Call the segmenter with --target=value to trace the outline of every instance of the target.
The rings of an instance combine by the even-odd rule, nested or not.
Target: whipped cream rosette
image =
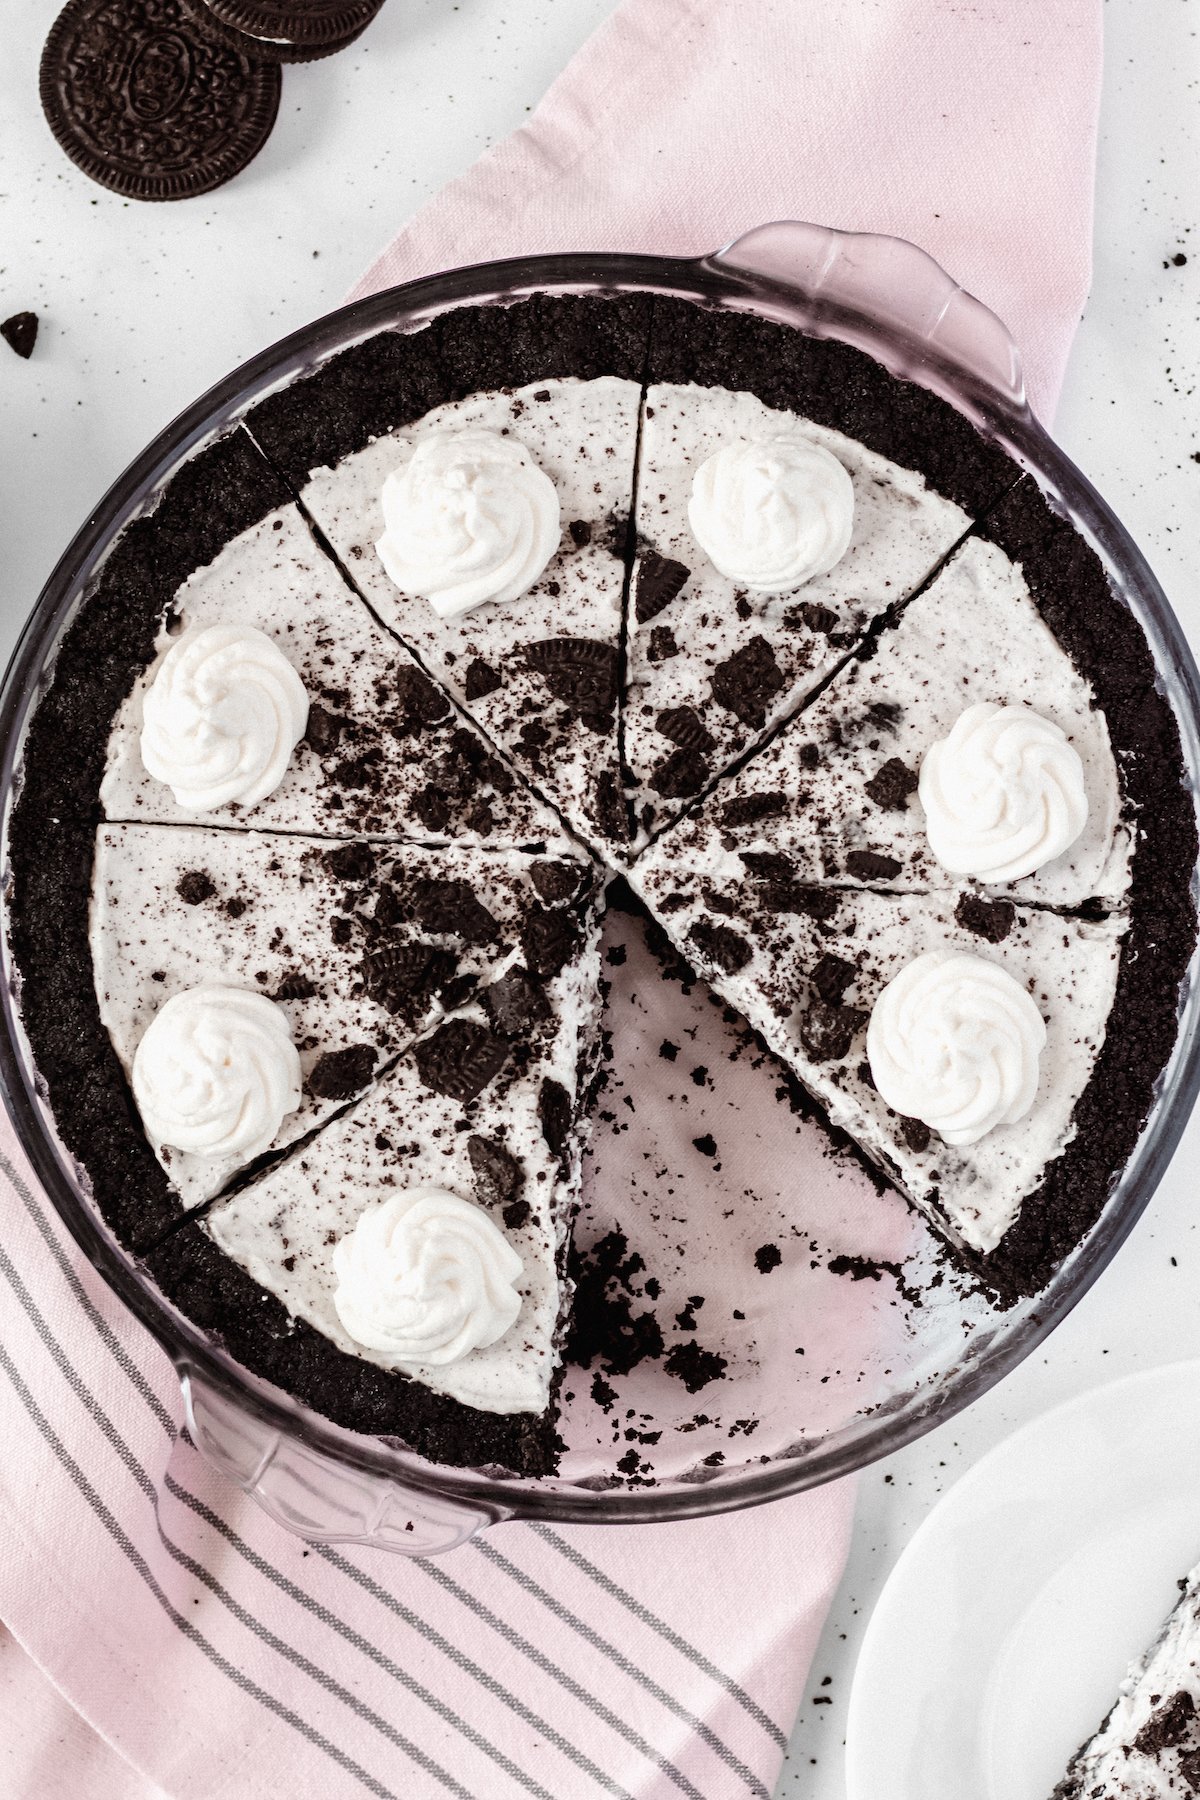
[[[980,702],[965,709],[947,736],[930,747],[920,767],[919,790],[930,846],[939,863],[950,872],[992,883],[1019,880],[1055,860],[1074,844],[1087,824],[1088,804],[1082,759],[1060,726],[1027,707]]]
[[[301,1105],[301,1066],[287,1014],[265,995],[244,989],[213,983],[179,992],[161,1006],[137,1047],[132,1066],[132,1086],[147,1134],[153,1142],[197,1156],[251,1158],[271,1146],[285,1117]]]
[[[980,956],[953,949],[932,949],[913,959],[886,985],[875,1000],[867,1032],[867,1054],[874,1084],[884,1101],[902,1116],[920,1119],[950,1145],[973,1145],[998,1125],[1017,1123],[1029,1110],[1037,1093],[1040,1056],[1046,1041],[1046,1025],[1031,996],[1006,969]]]
[[[437,1367],[458,1361],[472,1350],[493,1344],[509,1330],[520,1311],[521,1297],[516,1285],[522,1275],[522,1260],[483,1208],[440,1187],[417,1187],[393,1195],[361,1214],[352,1231],[335,1246],[332,1259],[336,1282],[334,1304],[343,1325],[354,1341],[379,1353],[398,1368]]]
[[[854,524],[854,488],[850,475],[834,455],[821,444],[799,437],[776,436],[768,439],[722,446],[699,467],[694,478],[687,516],[698,542],[722,575],[756,593],[779,594],[801,586],[834,568],[849,548]]]
[[[264,632],[244,623],[223,623],[186,630],[167,651],[144,698],[140,752],[148,773],[169,786],[180,806],[205,813],[235,803],[247,809],[273,793],[282,781],[295,748],[307,728],[309,702],[302,681],[284,654]]]
[[[489,602],[504,603],[516,600],[537,582],[557,548],[560,534],[560,504],[554,484],[520,442],[484,428],[434,432],[419,442],[408,459],[386,477],[380,497],[385,531],[375,547],[385,570],[399,590],[427,599],[441,617],[454,617]]]

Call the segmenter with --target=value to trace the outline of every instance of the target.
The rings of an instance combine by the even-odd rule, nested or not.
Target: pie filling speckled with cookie
[[[1143,636],[1087,545],[1013,463],[945,404],[845,345],[741,314],[671,299],[534,297],[505,307],[461,308],[412,333],[380,332],[257,405],[234,431],[198,454],[117,542],[63,642],[51,686],[32,719],[12,833],[12,944],[28,1034],[59,1125],[103,1216],[181,1308],[261,1373],[346,1425],[399,1438],[436,1460],[550,1470],[572,1290],[567,1257],[605,1048],[599,934],[607,883],[622,876],[674,947],[942,1238],[949,1256],[1001,1304],[1036,1292],[1092,1225],[1135,1142],[1175,1036],[1179,987],[1196,932],[1188,885],[1197,846],[1175,727]]]

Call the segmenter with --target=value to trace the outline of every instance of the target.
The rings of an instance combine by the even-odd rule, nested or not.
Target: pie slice
[[[630,877],[692,965],[740,1011],[861,1148],[942,1231],[971,1251],[993,1253],[1020,1212],[1057,1169],[1069,1182],[1069,1149],[1077,1135],[1076,1112],[1105,1040],[1116,988],[1124,920],[1087,921],[961,892],[909,896],[809,884],[805,872],[779,851],[730,851],[721,828],[705,814],[668,834],[641,859]],[[881,994],[902,974],[905,979],[881,1008]],[[942,1084],[947,1063],[956,1076],[949,1095]]]
[[[969,527],[967,512],[930,489],[923,476],[804,416],[766,406],[755,394],[688,384],[654,384],[646,393],[635,512],[638,546],[630,599],[624,751],[636,788],[635,810],[641,828],[652,833],[799,704],[860,638],[873,619],[919,586]]]
[[[984,538],[971,538],[902,613],[839,672],[824,692],[728,781],[709,811],[731,852],[780,852],[824,881],[917,891],[954,887],[973,875],[982,888],[1046,905],[1119,904],[1129,887],[1132,842],[1106,720],[1093,689],[1044,622],[1018,565]],[[1006,769],[1013,791],[998,798]],[[935,846],[957,866],[940,862]]]
[[[107,818],[171,823],[212,823],[308,833],[512,845],[564,840],[561,823],[493,754],[492,748],[370,613],[317,544],[296,506],[282,505],[232,539],[211,562],[188,576],[165,610],[153,660],[138,678],[117,715],[109,746],[100,799]],[[181,800],[167,780],[150,773],[142,756],[147,699],[160,683],[152,709],[172,681],[171,707],[210,705],[214,687],[255,715],[273,720],[279,707],[278,668],[264,672],[260,656],[245,651],[245,632],[264,634],[299,677],[308,706],[303,736],[287,758],[276,787],[253,804],[196,805],[189,788]],[[174,671],[184,642],[195,646],[196,662],[180,677]],[[232,656],[221,640],[237,633]]]
[[[405,1051],[368,1094],[284,1160],[174,1235],[148,1260],[156,1279],[196,1318],[213,1320],[234,1355],[312,1405],[362,1429],[398,1438],[440,1463],[490,1464],[538,1474],[553,1466],[555,1401],[570,1294],[564,1263],[578,1196],[589,1096],[598,1057],[599,971],[598,928],[591,920],[568,963],[542,981],[523,971],[502,979]]]
[[[591,888],[591,867],[582,861],[459,847],[451,865],[439,849],[151,825],[104,824],[97,833],[90,926],[93,971],[101,1018],[131,1085],[144,1127],[185,1208],[209,1198],[258,1157],[293,1143],[370,1085],[378,1069],[433,1020],[505,971],[521,968],[547,973],[573,955],[581,931],[577,904]]]
[[[1129,1668],[1113,1707],[1095,1735],[1077,1751],[1051,1800],[1160,1800],[1160,1796],[1194,1796],[1200,1794],[1200,1566],[1179,1583],[1182,1594],[1154,1644]]]
[[[300,496],[374,611],[473,715],[489,738],[552,800],[572,828],[595,847],[623,843],[629,834],[619,761],[617,714],[626,540],[632,493],[640,392],[637,382],[617,377],[538,381],[511,391],[491,391],[439,406],[408,427],[379,437],[331,466],[313,468]],[[437,542],[422,561],[410,512],[399,523],[385,517],[384,486],[420,454],[437,458],[464,441],[494,447],[498,438],[516,460],[518,491],[471,501],[457,536],[444,532],[436,501],[428,503],[420,542]],[[468,575],[492,538],[511,532],[515,592],[478,599],[484,588],[463,586],[448,603],[467,607],[444,615],[419,588],[444,576],[440,560],[458,558]],[[389,574],[377,545],[393,543]]]

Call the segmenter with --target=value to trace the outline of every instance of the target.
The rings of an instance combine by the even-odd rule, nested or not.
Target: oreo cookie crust
[[[413,332],[384,330],[331,358],[313,374],[264,399],[247,414],[246,425],[273,465],[296,491],[304,485],[311,469],[336,463],[391,430],[415,423],[433,408],[478,393],[561,378],[595,379],[606,375],[641,382],[647,353],[652,301],[645,295],[626,295],[611,299],[533,295],[517,303],[455,308]]]
[[[100,1019],[93,982],[88,919],[98,798],[112,721],[138,675],[152,659],[159,621],[174,592],[194,569],[214,559],[229,541],[287,500],[286,491],[243,432],[237,431],[194,456],[173,479],[154,511],[134,520],[121,535],[95,578],[58,652],[51,680],[30,721],[9,838],[12,884],[9,914],[13,958],[20,973],[22,1015],[37,1068],[48,1089],[62,1141],[85,1171],[99,1212],[121,1241],[134,1250],[160,1236],[178,1217],[178,1204],[146,1138],[110,1038]]]
[[[1034,480],[1026,475],[987,521],[986,532],[1022,569],[1038,608],[1059,641],[1094,684],[1119,764],[1127,807],[1138,830],[1128,897],[1129,925],[1107,1036],[1075,1115],[1076,1138],[1025,1205],[997,1251],[980,1263],[979,1278],[1003,1299],[1035,1293],[1095,1224],[1117,1175],[1133,1152],[1178,1034],[1181,990],[1196,941],[1197,921],[1190,885],[1198,850],[1196,814],[1188,789],[1177,720],[1159,685],[1151,649],[1136,619],[1114,592],[1095,553],[1069,523],[1052,509]]]
[[[281,90],[280,69],[215,41],[198,31],[181,0],[70,0],[49,32],[40,66],[40,97],[47,121],[62,150],[94,181],[132,199],[164,201],[199,195],[226,183],[242,170],[265,144],[276,120]]]
[[[482,1413],[401,1374],[388,1371],[345,1352],[303,1320],[292,1320],[285,1308],[212,1241],[191,1220],[143,1259],[146,1268],[167,1299],[195,1324],[218,1340],[236,1360],[316,1412],[351,1430],[401,1441],[432,1461],[455,1466],[494,1466],[531,1477],[553,1471],[559,1442],[547,1415]]]

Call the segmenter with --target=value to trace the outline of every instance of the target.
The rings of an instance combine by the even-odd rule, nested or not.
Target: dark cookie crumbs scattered
[[[308,1075],[306,1086],[314,1099],[337,1100],[348,1098],[360,1092],[369,1085],[374,1075],[376,1051],[372,1045],[362,1044],[327,1053],[320,1057]]]
[[[697,1393],[714,1381],[723,1378],[728,1365],[726,1359],[714,1352],[703,1349],[696,1340],[672,1345],[666,1355],[663,1366],[668,1374],[682,1381],[688,1394]]]
[[[760,730],[765,724],[767,712],[771,702],[785,684],[785,678],[767,641],[757,635],[733,655],[714,667],[711,679],[713,697],[722,707],[731,712],[744,724]]]
[[[853,850],[846,855],[847,871],[857,879],[866,882],[891,880],[900,873],[902,865],[897,859],[872,850]]]
[[[562,1160],[568,1147],[574,1114],[571,1098],[562,1084],[551,1078],[543,1081],[539,1095],[538,1113],[544,1139],[552,1152]]]
[[[20,358],[27,360],[31,357],[37,340],[39,325],[38,315],[30,310],[14,314],[0,324],[0,336]]]
[[[689,941],[705,957],[725,973],[732,974],[744,967],[751,960],[752,948],[745,938],[731,928],[708,920],[698,920],[691,927],[688,935]]]
[[[509,1047],[498,1037],[474,1020],[452,1019],[415,1047],[414,1055],[420,1077],[425,1086],[463,1104],[469,1103],[494,1079],[508,1059]]]
[[[616,707],[618,684],[618,654],[614,646],[598,640],[572,637],[545,639],[526,646],[523,652],[525,662],[540,675],[553,697],[575,715],[586,722],[593,721],[599,726],[605,725]]]
[[[965,891],[959,898],[955,910],[955,919],[965,929],[991,943],[1001,943],[1010,932],[1016,916],[1014,903],[1003,900],[988,900]]]
[[[475,1180],[476,1195],[484,1204],[507,1207],[516,1201],[524,1184],[524,1171],[518,1159],[496,1141],[474,1133],[467,1139],[467,1151]]]
[[[524,969],[517,967],[490,984],[481,994],[481,1002],[495,1031],[503,1038],[513,1039],[529,1035],[535,1027],[551,1017],[551,1007],[543,986]]]
[[[385,942],[365,952],[359,969],[369,996],[394,1014],[414,1019],[419,1016],[425,1002],[443,990],[457,973],[457,960],[453,952],[419,940],[404,942]]]
[[[529,911],[521,927],[520,938],[525,963],[533,974],[544,979],[558,974],[575,955],[582,938],[581,926],[573,914],[560,908],[552,909],[534,905]]]
[[[185,904],[192,906],[202,904],[216,896],[217,888],[211,877],[206,871],[186,871],[180,876],[176,885],[176,891]]]
[[[754,1255],[754,1261],[756,1269],[763,1274],[769,1273],[782,1263],[782,1252],[776,1244],[768,1243],[757,1249]]]
[[[638,623],[645,623],[653,619],[678,596],[690,575],[689,568],[677,560],[666,558],[654,550],[648,550],[642,557],[638,565],[634,599],[635,616]]]
[[[734,829],[784,815],[789,807],[786,797],[781,791],[738,796],[724,804],[720,812],[721,822],[730,829]]]
[[[463,690],[468,701],[473,701],[485,697],[502,686],[501,678],[492,666],[482,659],[477,657],[472,659],[466,670]]]
[[[702,791],[710,774],[709,766],[702,755],[692,748],[679,747],[656,766],[647,779],[650,789],[666,799],[691,799]]]
[[[919,785],[919,776],[899,758],[891,758],[885,762],[865,784],[866,793],[880,809],[900,811],[905,810],[909,797],[916,792]]]
[[[582,864],[566,860],[547,860],[532,863],[530,870],[530,878],[541,899],[550,905],[564,904],[575,898],[579,893],[588,872]]]

